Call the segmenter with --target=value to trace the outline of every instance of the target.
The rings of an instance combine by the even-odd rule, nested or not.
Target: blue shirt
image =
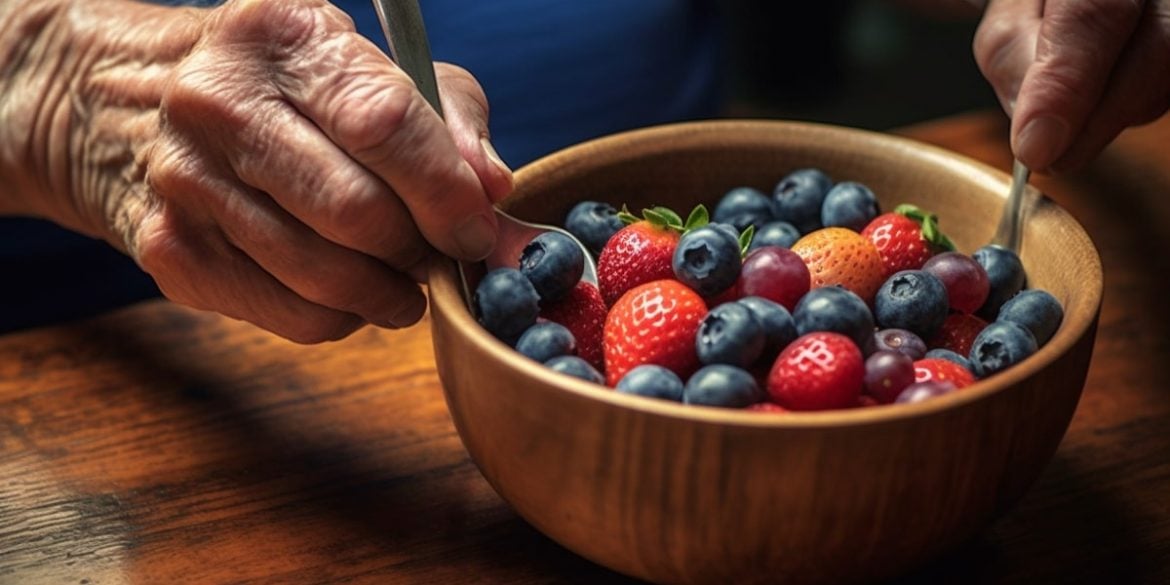
[[[715,0],[424,0],[421,5],[434,59],[464,66],[479,80],[490,102],[492,142],[504,160],[515,168],[572,143],[618,131],[673,121],[716,116],[720,102],[719,37]],[[68,232],[45,221],[17,218],[0,218],[0,332],[83,317],[160,294],[150,278],[131,261],[102,242]],[[334,3],[351,14],[359,31],[386,50],[386,44],[370,1],[338,0]]]

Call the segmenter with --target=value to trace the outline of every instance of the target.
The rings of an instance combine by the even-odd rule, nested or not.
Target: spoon
[[[396,64],[414,80],[420,92],[439,115],[443,117],[436,78],[427,36],[417,0],[372,0]],[[544,232],[557,232],[569,237],[582,251],[585,263],[581,280],[597,285],[596,268],[590,251],[570,233],[558,227],[522,221],[493,206],[498,219],[498,234],[496,247],[480,264],[456,262],[465,300],[471,307],[475,287],[482,275],[492,269],[503,267],[518,268],[520,256],[525,246],[535,237]]]
[[[1024,192],[1030,176],[1030,170],[1017,159],[1013,162],[1012,180],[1008,197],[1004,205],[1001,217],[991,243],[1007,248],[1018,255],[1020,248],[1022,232],[1022,203]]]

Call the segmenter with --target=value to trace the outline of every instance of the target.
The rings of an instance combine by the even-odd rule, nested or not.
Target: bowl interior
[[[527,220],[560,225],[571,206],[582,200],[601,200],[636,211],[654,205],[667,205],[683,215],[696,204],[705,203],[710,210],[724,192],[736,186],[751,186],[768,193],[785,174],[803,167],[819,167],[836,181],[858,181],[872,188],[884,211],[902,203],[911,203],[938,214],[942,230],[967,254],[991,240],[1011,179],[1002,171],[942,149],[893,135],[819,124],[776,121],[734,120],[685,123],[638,130],[589,141],[544,158],[516,171],[516,191],[503,205],[510,213]],[[1028,286],[1046,289],[1062,302],[1066,316],[1059,331],[1040,352],[1022,364],[958,393],[914,405],[801,414],[794,417],[762,417],[738,411],[677,405],[607,392],[565,376],[555,375],[519,356],[477,326],[459,296],[453,263],[439,263],[432,274],[432,300],[457,313],[461,329],[481,343],[539,386],[551,386],[636,408],[664,414],[746,424],[846,424],[926,412],[973,400],[1018,382],[1068,350],[1094,322],[1100,305],[1102,282],[1100,261],[1094,245],[1079,224],[1065,211],[1030,186],[1025,201],[1026,222],[1020,255],[1028,273]]]

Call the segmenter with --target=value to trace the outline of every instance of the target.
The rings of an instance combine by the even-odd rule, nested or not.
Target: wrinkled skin
[[[1012,147],[1018,158],[1034,170],[1073,170],[1088,163],[1125,128],[1155,120],[1170,106],[1170,1],[1158,0],[990,0],[972,43],[978,65],[994,88],[1005,110],[1012,115]]]
[[[409,326],[421,317],[427,304],[419,286],[426,258],[435,250],[464,259],[481,259],[494,244],[496,222],[490,205],[511,191],[511,174],[487,143],[487,103],[480,86],[465,70],[441,64],[438,72],[448,121],[444,124],[405,76],[376,46],[359,36],[345,13],[321,0],[235,0],[213,9],[170,8],[111,0],[84,2],[0,0],[0,213],[45,217],[73,230],[104,239],[133,257],[172,301],[246,320],[297,342],[311,343],[342,338],[366,323],[389,327]]]
[[[496,222],[489,205],[509,194],[513,178],[486,141],[488,109],[481,87],[466,71],[440,64],[438,69],[447,123],[429,109],[410,81],[375,46],[356,34],[348,17],[324,0],[231,0],[214,9],[159,7],[122,0],[0,0],[0,214],[37,216],[105,240],[133,257],[174,301],[248,321],[295,341],[309,343],[342,338],[365,324],[399,328],[416,322],[426,309],[420,286],[425,258],[436,251],[462,259],[479,259],[494,245]],[[1160,117],[1170,103],[1170,0],[990,0],[973,42],[976,61],[1012,117],[1012,150],[1034,170],[1077,168],[1098,154],[1122,129]]]

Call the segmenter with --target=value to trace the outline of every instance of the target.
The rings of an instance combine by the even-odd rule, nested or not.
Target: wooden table
[[[447,414],[434,368],[428,324],[397,332],[366,329],[337,344],[307,347],[287,343],[240,323],[155,300],[85,322],[0,337],[0,584],[215,583],[612,583],[629,581],[567,552],[526,525],[496,496],[465,453]],[[1088,171],[1065,179],[1037,177],[1034,182],[1082,221],[1102,251],[1107,286],[1096,351],[1082,401],[1064,443],[1038,483],[1016,508],[967,545],[902,580],[908,583],[1170,583],[1170,376],[1161,369],[1170,359],[1170,259],[1163,251],[1170,248],[1170,118],[1127,134]],[[1007,168],[1010,163],[1002,115],[986,111],[906,129],[905,133]]]

